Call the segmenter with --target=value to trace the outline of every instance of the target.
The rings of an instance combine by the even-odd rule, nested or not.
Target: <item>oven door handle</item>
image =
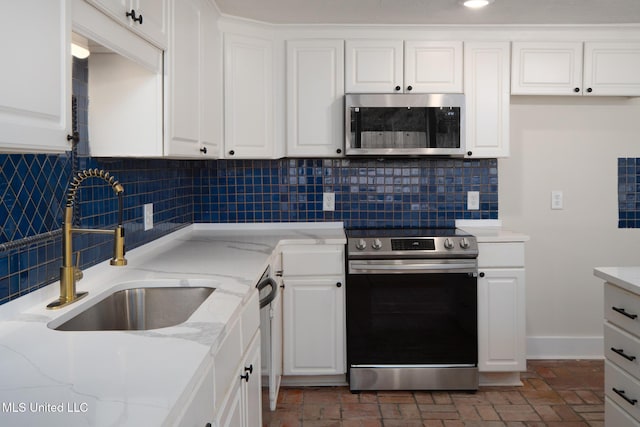
[[[349,261],[349,274],[382,274],[405,273],[468,273],[477,274],[477,263],[475,259],[466,261],[465,260],[444,262],[441,260],[430,262],[419,262],[403,260],[388,261],[372,260],[368,260]]]

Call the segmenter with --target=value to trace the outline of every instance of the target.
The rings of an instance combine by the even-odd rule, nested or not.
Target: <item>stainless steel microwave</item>
[[[390,156],[394,155],[417,156],[424,155],[465,156],[465,118],[464,95],[460,94],[346,94],[345,99],[345,154],[353,156]]]

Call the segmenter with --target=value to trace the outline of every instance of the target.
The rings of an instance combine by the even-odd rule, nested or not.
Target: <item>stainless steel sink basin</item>
[[[55,330],[66,331],[131,330],[145,330],[162,328],[177,325],[186,321],[193,313],[209,296],[216,289],[209,287],[142,287],[137,288],[118,290],[55,328]]]

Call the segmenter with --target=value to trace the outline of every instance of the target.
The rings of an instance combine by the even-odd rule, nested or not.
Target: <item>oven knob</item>
[[[444,242],[444,247],[447,249],[452,249],[454,248],[454,244],[448,237]]]
[[[365,249],[367,245],[364,239],[360,239],[356,244],[355,247],[359,250],[363,250]]]
[[[466,238],[462,238],[459,244],[462,249],[468,249],[470,245],[470,243],[468,239]]]
[[[377,250],[381,249],[382,245],[382,241],[381,243],[380,239],[375,239],[372,244],[372,248],[375,250]]]

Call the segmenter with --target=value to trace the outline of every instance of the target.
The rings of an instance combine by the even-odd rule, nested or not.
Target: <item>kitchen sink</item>
[[[216,289],[211,287],[139,287],[116,291],[53,329],[61,331],[95,331],[118,330],[145,330],[163,328],[177,325],[186,321],[209,296]]]

